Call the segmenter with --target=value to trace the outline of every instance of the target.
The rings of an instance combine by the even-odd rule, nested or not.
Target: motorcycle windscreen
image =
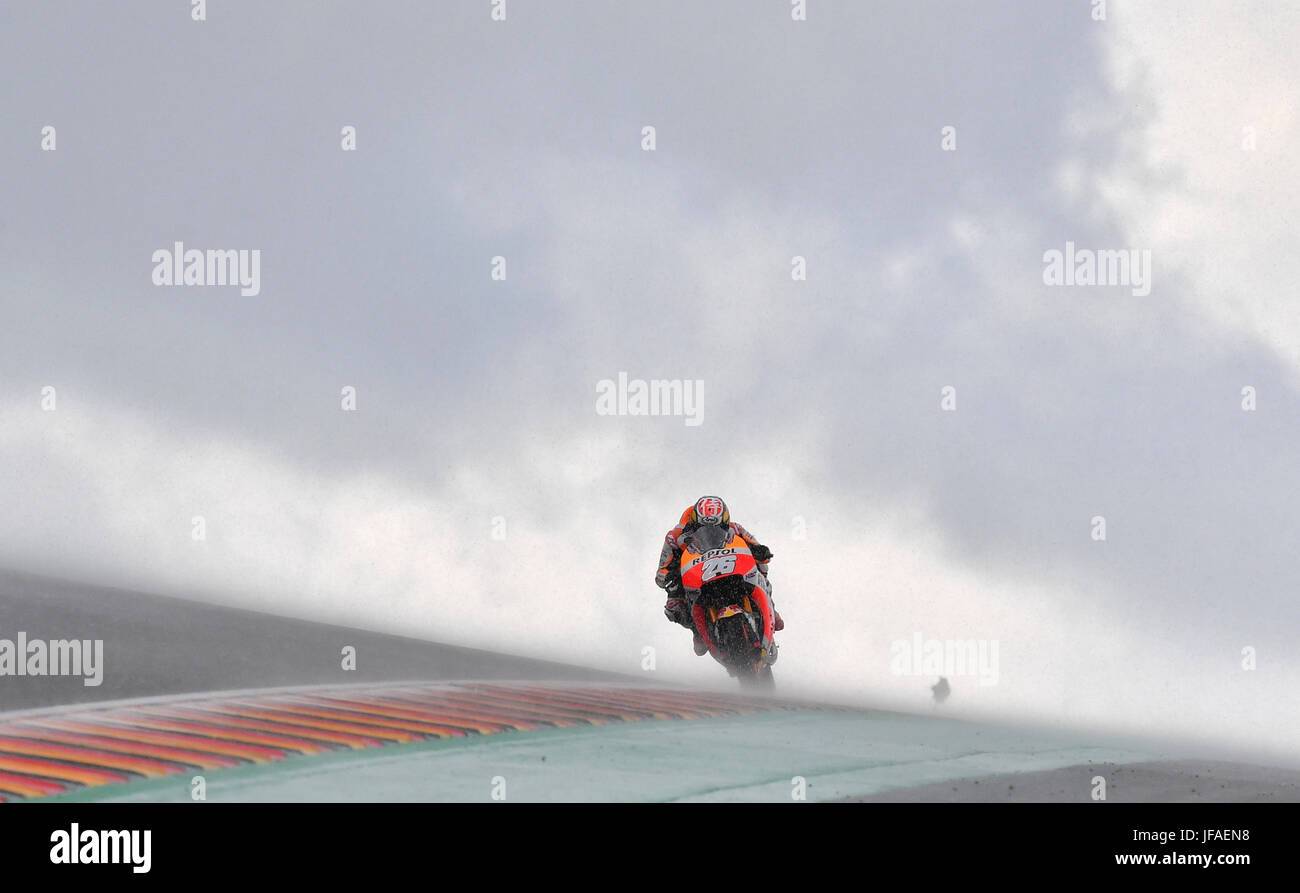
[[[724,548],[730,538],[729,527],[707,526],[701,526],[689,536],[688,545],[695,551],[701,553]]]

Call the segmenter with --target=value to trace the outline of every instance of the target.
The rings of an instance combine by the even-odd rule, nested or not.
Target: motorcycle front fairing
[[[692,606],[702,604],[710,614],[710,621],[714,623],[740,613],[744,613],[760,649],[771,649],[774,631],[770,602],[770,583],[760,571],[747,542],[740,536],[732,536],[729,528],[701,527],[688,538],[684,546],[681,562],[681,577],[686,594]]]
[[[757,564],[744,539],[739,536],[732,536],[728,528],[702,527],[690,535],[684,544],[681,560],[680,573],[683,587],[695,602],[705,584],[733,576],[747,577],[752,573],[757,573]]]

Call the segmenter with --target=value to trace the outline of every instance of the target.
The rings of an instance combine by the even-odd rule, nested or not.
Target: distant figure
[[[931,687],[935,703],[940,704],[944,702],[950,693],[950,686],[946,677],[941,677],[937,683]]]

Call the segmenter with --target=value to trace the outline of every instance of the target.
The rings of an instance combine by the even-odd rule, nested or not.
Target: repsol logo
[[[714,550],[703,553],[693,559],[688,563],[687,567],[693,567],[701,562],[722,556],[736,554],[752,554],[750,550],[736,547]]]

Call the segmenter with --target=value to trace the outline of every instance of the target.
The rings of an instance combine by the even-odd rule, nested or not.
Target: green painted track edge
[[[278,774],[282,771],[366,762],[373,759],[462,747],[488,746],[516,741],[577,734],[599,734],[606,730],[624,731],[628,728],[687,722],[696,725],[731,722],[738,719],[750,721],[785,718],[792,712],[843,715],[843,710],[787,708],[759,713],[691,719],[652,719],[534,730],[517,730],[422,741],[353,750],[294,756],[268,763],[258,763],[209,771],[180,772],[159,778],[147,778],[83,788],[59,794],[15,800],[0,806],[52,803],[86,803],[171,790],[171,796],[188,789],[192,779],[200,774],[210,786],[215,779],[241,781],[251,778]]]

